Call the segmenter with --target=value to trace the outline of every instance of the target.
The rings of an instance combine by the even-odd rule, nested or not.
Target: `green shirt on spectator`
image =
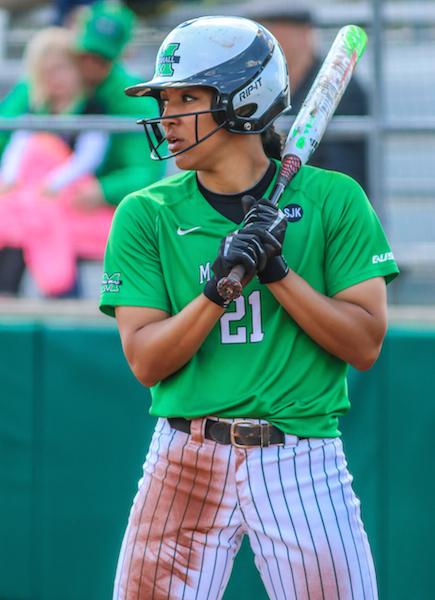
[[[133,133],[113,133],[110,137],[109,145],[105,160],[97,172],[97,176],[107,203],[117,205],[126,194],[148,185],[157,180],[163,175],[164,166],[161,162],[151,160],[144,135]],[[129,116],[133,118],[146,118],[157,114],[157,107],[154,100],[149,98],[132,100],[124,94],[124,88],[137,83],[141,79],[128,73],[121,64],[115,62],[107,78],[94,90],[94,97],[97,104],[102,107],[103,114],[114,116]],[[30,109],[29,94],[29,83],[25,80],[21,80],[9,93],[0,104],[0,117],[15,117],[28,113]],[[10,134],[6,132],[0,132],[0,151],[2,152],[8,141]]]

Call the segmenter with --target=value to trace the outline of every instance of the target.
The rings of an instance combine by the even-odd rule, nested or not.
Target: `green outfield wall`
[[[109,600],[118,550],[155,420],[148,416],[149,393],[132,376],[124,359],[116,330],[112,326],[30,321],[0,324],[0,600]],[[343,439],[355,481],[354,488],[362,500],[364,521],[373,547],[382,600],[425,600],[433,597],[433,543],[435,532],[433,513],[435,490],[433,460],[435,421],[435,330],[395,328],[390,329],[379,361],[368,373],[350,372],[349,383],[353,409],[342,421]],[[243,544],[224,600],[262,600],[267,598],[253,564],[248,545]]]

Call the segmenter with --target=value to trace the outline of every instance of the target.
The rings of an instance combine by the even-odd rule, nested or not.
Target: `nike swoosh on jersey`
[[[197,230],[201,229],[201,226],[197,226],[192,228],[187,229],[183,229],[179,227],[178,226],[177,233],[178,235],[182,236],[193,232]]]

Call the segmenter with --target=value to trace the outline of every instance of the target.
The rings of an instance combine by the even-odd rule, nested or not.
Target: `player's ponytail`
[[[270,158],[281,159],[282,143],[282,139],[279,133],[275,129],[274,125],[270,125],[261,135],[262,142],[264,151],[266,155]]]

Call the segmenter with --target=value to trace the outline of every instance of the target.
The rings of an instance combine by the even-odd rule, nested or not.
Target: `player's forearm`
[[[225,311],[201,294],[176,315],[159,321],[150,323],[137,330],[124,347],[125,352],[131,368],[138,379],[145,385],[149,387],[166,378],[184,366],[198,350],[217,321]]]
[[[385,332],[383,325],[376,316],[358,304],[335,298],[330,298],[316,291],[302,278],[291,270],[283,280],[268,285],[270,290],[278,301],[301,328],[316,342],[325,350],[360,370],[366,370],[372,366],[379,354]]]

